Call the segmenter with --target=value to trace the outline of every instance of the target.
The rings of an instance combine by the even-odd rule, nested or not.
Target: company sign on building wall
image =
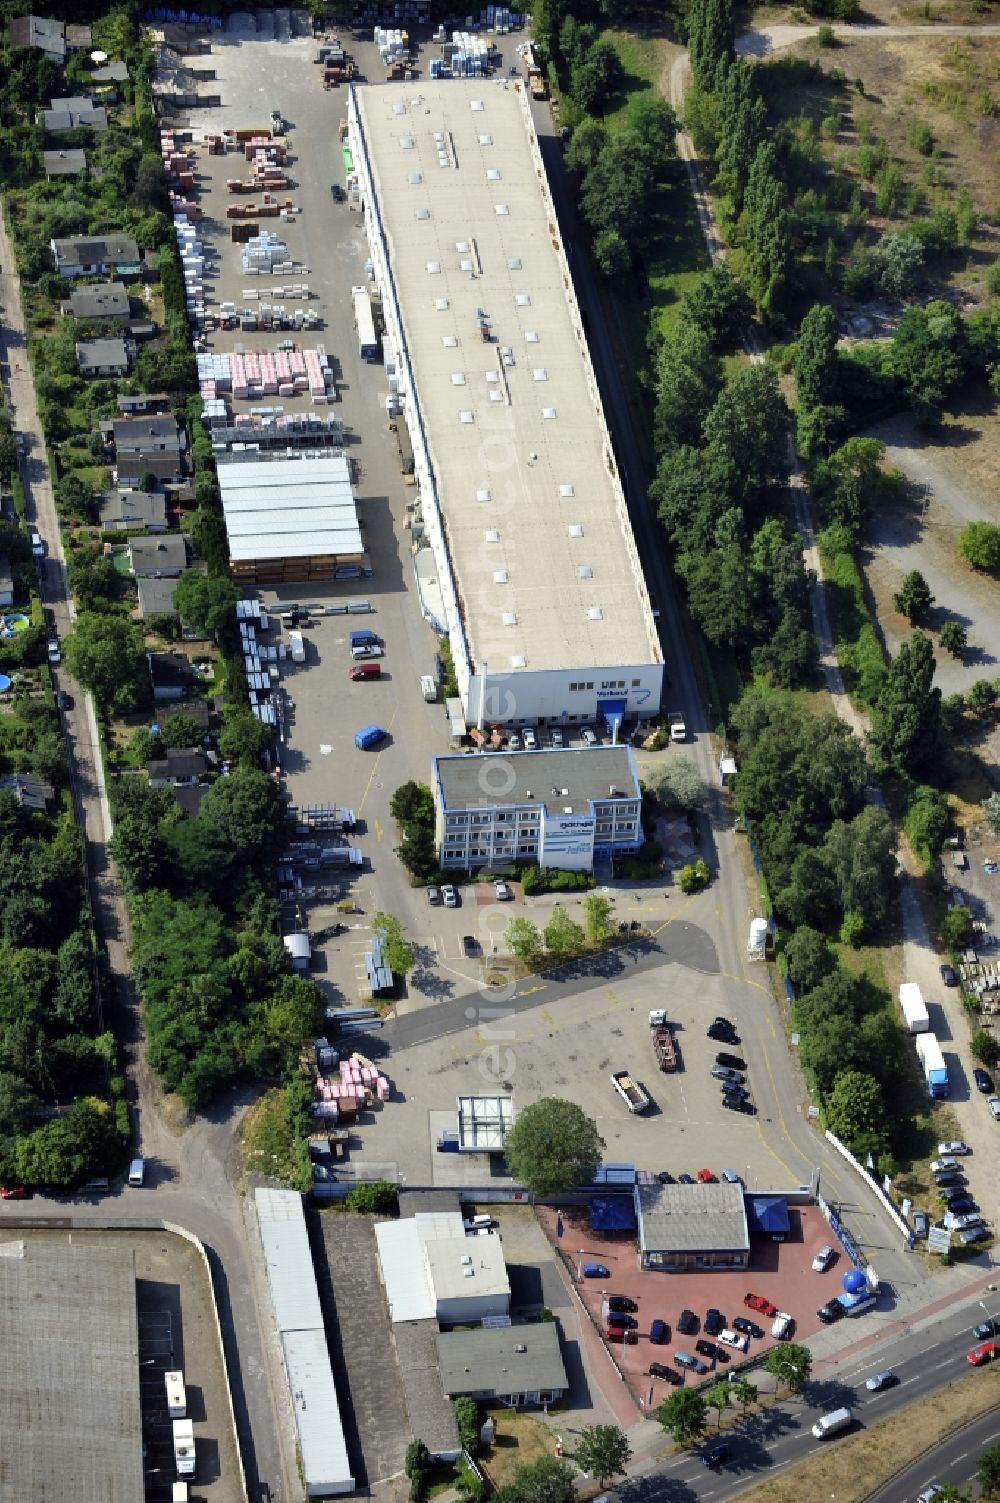
[[[578,869],[589,870],[593,863],[594,836],[595,832],[594,820],[588,815],[547,815],[544,819],[539,859],[542,866],[556,866],[567,869]]]

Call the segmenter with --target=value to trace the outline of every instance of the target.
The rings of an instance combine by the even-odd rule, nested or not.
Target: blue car
[[[731,1449],[729,1445],[723,1442],[715,1445],[701,1454],[700,1458],[705,1468],[715,1468],[731,1456]]]
[[[608,1268],[602,1264],[593,1262],[583,1264],[582,1269],[583,1278],[591,1278],[606,1279],[610,1277],[610,1273]]]
[[[355,735],[354,740],[358,749],[367,750],[381,743],[386,737],[388,733],[385,729],[376,725],[370,725],[358,731]]]

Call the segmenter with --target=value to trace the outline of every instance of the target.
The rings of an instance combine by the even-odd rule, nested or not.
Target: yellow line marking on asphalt
[[[372,785],[378,771],[385,748],[384,747],[377,753],[369,779],[357,809],[358,816],[363,809]],[[393,714],[389,720],[386,728],[390,733],[398,711],[394,710]]]
[[[384,831],[379,820],[375,818],[374,825],[374,831],[378,842],[382,842],[384,837]]]

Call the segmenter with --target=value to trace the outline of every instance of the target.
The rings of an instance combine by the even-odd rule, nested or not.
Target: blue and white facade
[[[433,777],[438,858],[442,870],[501,869],[518,861],[537,862],[538,866],[590,872],[600,859],[637,852],[643,841],[641,822],[641,794],[631,747],[623,746],[446,756],[434,758]]]

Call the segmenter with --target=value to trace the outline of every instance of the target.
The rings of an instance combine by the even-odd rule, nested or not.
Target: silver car
[[[834,1248],[830,1245],[824,1245],[818,1251],[812,1262],[812,1271],[825,1272],[829,1267],[834,1257]]]

